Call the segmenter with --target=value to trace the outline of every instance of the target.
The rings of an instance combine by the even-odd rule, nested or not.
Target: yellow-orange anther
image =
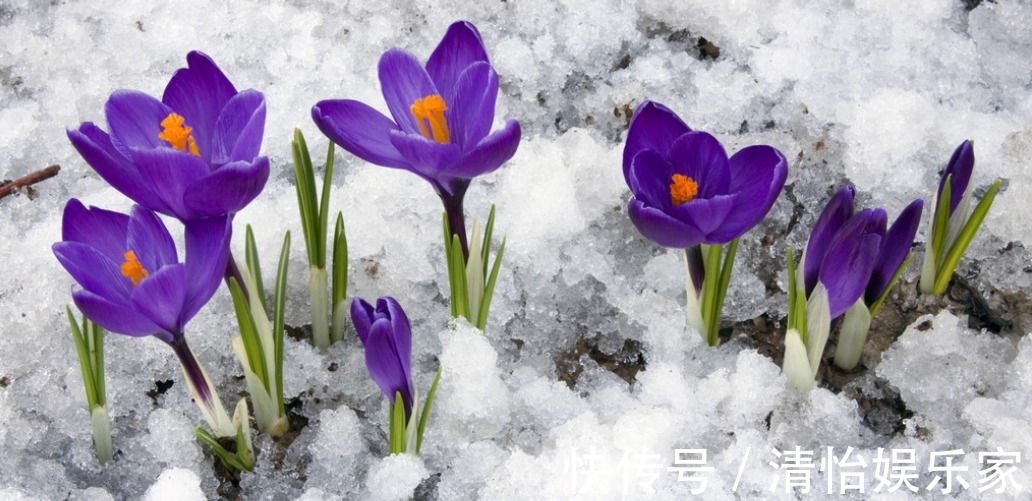
[[[692,178],[679,174],[673,174],[670,186],[670,193],[671,201],[675,206],[690,202],[696,195],[698,191],[698,185]]]
[[[427,138],[443,144],[450,143],[450,135],[444,113],[448,109],[446,103],[440,95],[433,94],[417,100],[412,104],[410,109],[420,128],[422,135]]]
[[[170,113],[160,124],[163,129],[158,135],[158,138],[167,141],[174,148],[183,151],[188,151],[194,155],[199,157],[199,153],[195,139],[190,134],[193,128],[184,125],[185,118],[175,113]]]
[[[121,272],[125,277],[129,278],[134,286],[138,285],[143,279],[149,275],[148,271],[144,269],[141,263],[137,259],[134,252],[130,250],[124,253],[125,261],[121,266]]]

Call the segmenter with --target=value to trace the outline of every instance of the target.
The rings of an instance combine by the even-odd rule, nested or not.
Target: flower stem
[[[465,189],[460,190],[462,191],[452,195],[442,195],[441,198],[446,212],[451,233],[458,236],[463,255],[463,261],[468,260],[469,253],[464,216],[463,203]]]
[[[180,362],[192,396],[217,437],[230,437],[236,435],[236,429],[225,410],[220,399],[211,384],[209,378],[188,346],[184,336],[180,334],[173,337],[168,343],[172,348]]]
[[[230,252],[225,271],[224,278],[227,288],[229,287],[229,282],[230,278],[234,278],[244,294],[245,297],[249,299],[250,295],[240,270],[237,265],[233,256],[232,252]]]

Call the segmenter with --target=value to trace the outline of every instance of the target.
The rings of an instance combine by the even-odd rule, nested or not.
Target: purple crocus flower
[[[382,166],[407,170],[430,182],[443,201],[453,233],[459,234],[464,255],[468,255],[462,206],[465,191],[474,177],[494,171],[514,155],[520,140],[521,130],[516,120],[507,120],[499,131],[491,132],[499,79],[490,64],[479,33],[470,22],[461,21],[452,24],[424,67],[415,56],[405,50],[394,48],[384,53],[379,62],[379,79],[391,118],[363,103],[348,99],[319,101],[312,109],[312,117],[322,132],[334,142],[364,160]]]
[[[952,216],[960,202],[969,185],[975,161],[972,142],[967,139],[956,148],[949,161],[946,168],[941,177],[937,193],[937,207],[941,198],[947,177],[952,176],[950,186],[951,197],[948,216]]]
[[[77,130],[67,130],[68,137],[79,152],[104,180],[140,205],[184,221],[233,213],[243,208],[260,193],[269,176],[268,158],[258,156],[262,140],[266,112],[264,96],[255,90],[238,91],[208,56],[197,51],[187,54],[188,67],[177,70],[166,87],[161,100],[138,91],[120,90],[113,93],[104,107],[110,134],[90,122],[84,122]]]
[[[923,208],[923,200],[917,198],[906,207],[888,229],[882,241],[882,245],[868,284],[864,294],[864,299],[867,306],[871,306],[884,294],[896,272],[903,263],[910,251],[920,222],[920,218]]]
[[[382,297],[378,299],[375,308],[363,299],[355,297],[351,305],[351,315],[357,334],[365,349],[366,363],[372,379],[393,404],[397,392],[401,393],[406,413],[406,422],[412,414],[413,392],[411,377],[411,326],[405,313],[397,301],[390,297]]]
[[[724,244],[740,236],[757,224],[768,212],[782,189],[787,175],[787,161],[780,151],[770,146],[760,145],[746,147],[729,158],[721,144],[709,133],[691,130],[674,112],[660,104],[648,100],[636,110],[629,129],[623,156],[624,177],[633,195],[627,207],[630,219],[643,236],[663,246],[685,249],[700,244]]]
[[[867,209],[854,214],[853,209],[855,190],[853,186],[846,185],[833,195],[815,224],[808,241],[802,266],[806,295],[810,295],[819,280],[828,290],[831,319],[841,315],[862,296],[869,307],[883,294],[896,271],[905,259],[913,243],[923,206],[923,200],[915,200],[904,209],[886,233],[887,215],[883,209]]]
[[[82,288],[73,289],[72,296],[77,306],[91,321],[112,332],[134,337],[153,336],[171,345],[206,406],[212,407],[214,398],[201,369],[188,347],[184,335],[184,326],[208,301],[217,289],[228,259],[231,222],[227,216],[187,222],[185,232],[187,260],[179,263],[175,245],[167,229],[155,213],[139,205],[134,206],[129,215],[96,208],[87,209],[79,200],[71,199],[64,209],[62,229],[63,241],[53,245],[53,251],[59,261]]]

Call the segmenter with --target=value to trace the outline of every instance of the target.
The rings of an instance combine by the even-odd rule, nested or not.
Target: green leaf
[[[241,338],[245,351],[249,368],[263,383],[267,392],[269,391],[268,372],[263,349],[251,310],[241,289],[235,278],[230,278],[230,289],[236,315]]]
[[[702,310],[707,330],[706,335],[708,346],[716,346],[719,340],[718,336],[719,316],[714,312],[717,296],[717,289],[719,285],[721,269],[720,265],[721,259],[722,245],[703,245],[704,279],[702,290]]]
[[[235,472],[246,471],[250,471],[253,466],[242,462],[238,454],[229,452],[219,444],[219,443],[208,431],[201,427],[196,427],[194,433],[199,439],[210,447],[213,453],[228,470]],[[237,442],[239,448],[239,427]]]
[[[66,306],[66,313],[70,324],[72,335],[78,355],[88,403],[88,410],[99,405],[91,359],[86,340],[71,311],[70,307]]]
[[[445,255],[448,272],[449,281],[451,318],[458,318],[458,311],[455,299],[456,281],[456,272],[453,265],[450,226],[446,212],[442,212],[442,220]]]
[[[278,265],[274,297],[273,330],[272,334],[274,347],[275,372],[277,380],[277,399],[280,416],[285,414],[285,408],[283,390],[283,348],[284,326],[285,304],[291,236],[287,230],[282,247]]]
[[[788,327],[793,328],[798,320],[795,317],[795,306],[798,299],[796,296],[796,278],[794,257],[792,249],[788,247],[787,252],[788,293]]]
[[[292,146],[296,187],[299,207],[305,239],[309,265],[316,267],[323,267],[324,263],[320,261],[320,254],[318,250],[319,236],[317,225],[320,218],[314,178],[314,171],[308,149],[300,129],[295,129],[295,136]]]
[[[936,296],[943,294],[961,258],[964,254],[987,215],[1003,181],[998,178],[988,190],[975,208],[959,235],[947,254],[937,275],[933,292]]]
[[[458,235],[453,235],[451,247],[452,252],[450,256],[451,265],[450,267],[454,273],[452,297],[458,316],[463,316],[469,319],[470,317],[466,286],[466,273],[464,260]]]
[[[487,221],[483,240],[481,248],[482,257],[482,276],[487,276],[490,250],[493,233],[494,220],[495,216],[495,205],[492,204]]]
[[[477,328],[483,331],[486,329],[487,319],[490,306],[492,300],[497,278],[504,253],[506,242],[504,236],[495,258],[490,274],[489,278],[485,286],[484,293],[480,306]]]
[[[712,317],[713,321],[713,339],[714,343],[719,342],[719,327],[722,310],[730,280],[731,275],[737,251],[739,239],[735,238],[729,243],[720,272],[719,282],[715,290],[716,294],[713,305]]]
[[[245,231],[245,255],[247,267],[257,288],[254,292],[262,305],[263,310],[268,311],[268,307],[266,302],[264,282],[262,276],[259,257],[257,253],[257,248],[251,226],[252,225],[248,224]]]
[[[331,140],[329,143],[324,173],[320,204],[318,208],[319,220],[317,231],[319,238],[317,249],[319,266],[325,268],[326,264],[327,229],[329,209],[329,202],[332,177],[334,165],[334,144]]]
[[[92,368],[96,390],[97,401],[95,404],[106,407],[106,393],[104,371],[104,358],[103,341],[104,329],[100,326],[90,321],[84,316],[84,325],[88,325],[87,330],[92,331],[90,336],[92,340],[90,343],[92,359]]]
[[[949,214],[949,209],[951,202],[951,174],[947,177],[941,192],[933,221],[931,244],[931,251],[933,252],[936,269],[941,269],[946,250],[948,230]]]
[[[439,367],[436,373],[435,378],[429,391],[419,420],[417,440],[416,450],[417,454],[419,453],[428,419],[437,388],[440,380],[443,368]]]
[[[390,434],[389,438],[390,444],[390,449],[392,454],[404,453],[405,449],[405,431],[406,425],[404,401],[400,392],[396,392],[394,403],[389,406],[391,414],[390,423]]]
[[[338,212],[335,226],[332,271],[333,275],[332,282],[332,290],[333,306],[346,299],[347,293],[348,267],[348,249],[345,229],[342,212]]]

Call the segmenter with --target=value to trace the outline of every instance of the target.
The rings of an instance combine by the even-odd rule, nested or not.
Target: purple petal
[[[401,155],[390,141],[390,131],[401,131],[392,120],[364,103],[352,100],[326,100],[318,102],[312,109],[312,118],[323,133],[334,142],[353,154],[371,163],[392,168],[410,168],[409,164]]]
[[[73,145],[84,159],[102,178],[116,189],[134,201],[151,209],[167,213],[168,209],[143,180],[134,164],[113,145],[108,134],[96,127],[93,123],[85,122],[76,130],[68,130],[67,134]]]
[[[192,219],[195,215],[190,212],[184,204],[184,195],[194,182],[207,176],[209,172],[209,166],[200,158],[189,153],[169,148],[159,148],[150,150],[134,150],[133,154],[140,173],[145,182],[153,187],[157,194],[169,210],[167,214],[182,220]]]
[[[853,186],[846,185],[833,195],[815,224],[805,250],[804,274],[805,290],[808,295],[816,285],[821,265],[828,250],[829,245],[840,228],[852,215],[855,190]]]
[[[181,321],[184,325],[208,302],[219,286],[227,265],[230,251],[229,247],[232,231],[232,218],[227,216],[193,220],[185,223],[185,244],[186,248],[185,269],[185,297]]]
[[[67,242],[78,242],[97,249],[100,253],[112,261],[121,259],[125,251],[125,244],[127,240],[127,228],[129,224],[129,217],[125,214],[92,207],[88,210],[79,200],[72,198],[66,205],[63,213],[62,232],[62,239]]]
[[[647,149],[639,152],[632,161],[628,179],[629,187],[634,197],[646,205],[666,212],[673,207],[670,192],[672,181],[673,168],[663,155],[655,150]]]
[[[209,175],[195,180],[185,189],[184,202],[187,212],[204,217],[220,216],[229,213],[234,213],[242,209],[261,193],[268,179],[270,170],[268,157],[259,157],[253,161],[236,161],[222,166]]]
[[[351,312],[352,322],[355,327],[356,333],[364,346],[367,342],[370,329],[372,324],[375,319],[373,306],[361,298],[355,297],[351,304]]]
[[[178,69],[173,75],[165,89],[162,101],[186,119],[186,124],[193,127],[192,135],[197,143],[201,157],[207,161],[211,158],[213,133],[218,119],[224,107],[237,92],[235,88],[209,56],[194,50],[187,55],[188,68]]]
[[[867,209],[853,216],[842,227],[831,243],[820,268],[819,279],[828,290],[831,317],[836,318],[847,310],[863,295],[871,276],[879,251],[884,233],[885,213],[880,209],[871,210]]]
[[[53,244],[52,249],[58,260],[80,286],[84,289],[114,302],[127,302],[132,286],[131,280],[121,274],[121,261],[117,262],[104,255],[98,250],[85,244],[74,242],[60,242]]]
[[[463,72],[456,85],[454,96],[451,101],[446,101],[448,107],[447,120],[452,142],[457,144],[463,150],[476,144],[490,132],[493,120],[498,89],[498,76],[488,63],[480,62],[470,66]]]
[[[672,172],[688,176],[697,183],[698,187],[697,197],[705,199],[728,194],[728,189],[730,182],[729,161],[725,150],[718,140],[708,133],[699,131],[684,133],[671,144],[668,152],[665,156],[674,168]]]
[[[918,228],[923,207],[922,199],[917,199],[907,206],[900,214],[888,230],[882,244],[881,249],[865,293],[865,301],[868,306],[872,305],[884,292],[889,285],[890,281],[909,253],[911,248]]]
[[[212,165],[219,166],[234,161],[252,161],[258,156],[262,143],[266,114],[265,98],[261,93],[253,90],[247,90],[231,98],[224,108],[215,125],[211,161]]]
[[[417,59],[411,54],[403,50],[395,48],[384,53],[379,62],[379,76],[383,95],[396,124],[404,131],[413,134],[420,134],[420,129],[411,111],[411,107],[417,99],[421,99],[431,95],[440,94],[429,76]]]
[[[479,62],[489,63],[479,32],[470,22],[460,21],[451,25],[443,38],[429,58],[426,65],[426,70],[436,87],[445,93],[442,97],[450,104],[461,95],[461,91],[456,88],[462,74],[470,65]]]
[[[937,200],[941,195],[947,176],[952,175],[951,180],[951,198],[950,202],[949,215],[952,215],[959,204],[964,193],[970,181],[975,161],[973,150],[973,145],[970,140],[966,140],[956,148],[941,177],[937,194]]]
[[[705,236],[693,226],[680,221],[655,208],[646,206],[636,199],[632,198],[628,205],[628,214],[631,221],[641,234],[648,239],[660,245],[673,248],[688,248],[704,242]]]
[[[390,134],[391,142],[408,162],[416,172],[429,179],[436,179],[445,169],[453,164],[458,160],[460,152],[457,145],[449,143],[437,143],[418,134],[411,134],[393,130]]]
[[[696,198],[690,202],[672,207],[665,212],[677,219],[695,227],[705,236],[704,244],[722,244],[728,241],[715,241],[711,234],[723,224],[735,207],[735,197],[731,195],[722,195],[707,199]]]
[[[184,306],[185,292],[184,282],[185,280],[184,265],[178,264],[165,267],[152,273],[133,288],[130,298],[134,308],[162,329],[169,332],[181,332],[184,324],[180,318]]]
[[[161,123],[172,111],[169,107],[151,96],[138,91],[120,90],[113,93],[105,105],[105,109],[112,145],[125,157],[133,159],[132,150],[140,148],[147,149],[170,146],[168,142],[157,137],[163,130]],[[189,116],[186,121],[189,125]]]
[[[787,161],[777,149],[764,145],[757,145],[742,149],[729,159],[731,182],[729,190],[735,197],[735,208],[718,230],[709,236],[715,240],[729,241],[740,236],[751,229],[765,217],[781,192],[787,177]]]
[[[632,161],[637,153],[646,149],[655,150],[664,155],[676,139],[691,130],[677,115],[663,105],[650,101],[646,101],[639,106],[634,114],[628,131],[623,154],[623,170],[626,182],[630,185],[629,174]]]
[[[411,326],[408,318],[401,306],[394,298],[388,296],[378,299],[377,304],[377,310],[378,316],[384,316],[390,321],[394,344],[405,373],[410,375],[411,349]]]
[[[507,120],[501,129],[494,131],[478,143],[470,150],[465,151],[459,161],[451,165],[445,174],[449,177],[469,179],[495,171],[515,155],[520,142],[521,134],[520,124],[514,120]]]
[[[131,215],[128,224],[127,238],[123,240],[125,248],[123,252],[132,250],[140,263],[147,271],[154,271],[168,265],[177,264],[178,260],[175,244],[166,227],[154,212],[138,205],[132,208]]]
[[[393,341],[390,323],[387,319],[379,319],[371,325],[365,346],[365,355],[367,367],[371,376],[374,381],[387,397],[389,401],[394,402],[396,392],[401,392],[404,402],[407,416],[411,415],[412,399],[410,376],[405,370]]]
[[[159,333],[162,329],[137,311],[130,303],[128,298],[123,302],[112,301],[86,290],[72,291],[73,300],[80,311],[93,322],[111,332],[129,336],[138,337]]]

